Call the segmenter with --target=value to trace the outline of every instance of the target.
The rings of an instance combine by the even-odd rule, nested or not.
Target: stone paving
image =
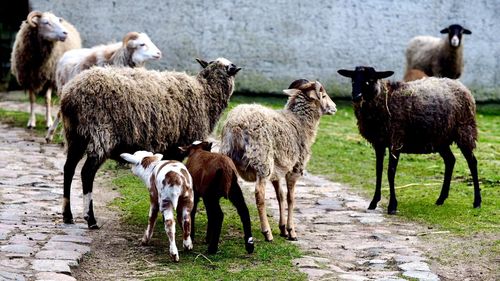
[[[64,225],[61,220],[61,209],[64,156],[63,148],[58,145],[47,145],[43,138],[33,136],[30,131],[0,124],[0,153],[2,160],[0,172],[0,280],[75,280],[71,275],[71,267],[77,266],[85,253],[89,252],[91,240],[82,217],[82,203],[80,181],[76,172],[72,192],[72,208],[76,221],[75,225]],[[391,281],[412,279],[421,280],[440,280],[430,269],[428,262],[418,247],[418,233],[425,230],[413,224],[401,222],[398,218],[385,216],[381,208],[375,211],[367,211],[368,201],[350,192],[346,186],[331,182],[319,177],[306,174],[297,184],[295,220],[299,240],[295,242],[305,251],[305,256],[295,260],[294,264],[307,274],[310,280],[370,280]],[[277,203],[273,187],[269,184],[266,190],[266,202],[271,215],[278,219]],[[252,183],[243,183],[243,188],[252,193],[254,187]],[[16,105],[1,102],[0,107],[16,108]],[[279,227],[272,223],[273,230]],[[275,239],[284,239],[276,235]]]

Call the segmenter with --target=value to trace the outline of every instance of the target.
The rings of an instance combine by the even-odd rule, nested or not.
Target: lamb
[[[461,75],[463,71],[463,53],[462,34],[471,34],[471,31],[457,24],[453,24],[441,31],[442,34],[448,34],[447,38],[438,38],[430,36],[418,36],[411,39],[406,50],[406,73],[412,69],[418,69],[424,72],[427,76],[446,77],[453,79],[458,79]]]
[[[183,236],[183,246],[185,250],[192,250],[193,246],[190,235],[191,231],[191,211],[193,207],[193,194],[192,179],[187,169],[181,162],[169,160],[161,161],[163,155],[145,151],[138,151],[133,154],[123,153],[120,155],[123,159],[132,164],[132,172],[137,176],[141,178],[148,188],[150,196],[150,207],[148,225],[141,242],[142,245],[147,245],[151,240],[159,211],[163,214],[165,230],[170,243],[169,248],[170,257],[176,262],[180,261],[175,239],[175,230],[174,209],[176,210],[178,223],[182,226]]]
[[[354,109],[358,122],[359,131],[364,138],[373,145],[376,156],[376,184],[375,193],[368,209],[375,209],[381,197],[381,178],[386,147],[389,149],[388,177],[390,192],[390,198],[388,208],[388,214],[395,214],[397,210],[397,202],[395,193],[394,180],[400,153],[425,154],[438,152],[444,160],[445,166],[444,180],[440,195],[436,202],[437,205],[442,205],[448,196],[451,178],[455,161],[450,145],[455,142],[466,159],[473,179],[474,187],[474,201],[473,205],[476,209],[482,204],[478,179],[477,162],[473,152],[477,138],[477,130],[475,116],[475,101],[469,90],[460,81],[447,78],[436,78],[432,77],[411,82],[391,82],[379,79],[390,77],[394,72],[390,71],[378,72],[372,67],[357,66],[354,70],[338,70],[339,75],[352,78],[352,96]]]
[[[81,39],[77,30],[69,23],[49,12],[33,11],[27,15],[27,20],[22,23],[16,37],[11,55],[11,72],[16,78],[21,87],[28,90],[30,102],[30,117],[26,127],[33,128],[36,126],[36,119],[34,108],[36,93],[46,89],[45,97],[46,113],[46,127],[48,128],[52,125],[51,104],[52,89],[55,84],[55,71],[57,62],[64,52],[77,48],[81,48]]]
[[[104,66],[108,65],[117,66],[140,67],[144,66],[145,62],[151,60],[157,60],[161,58],[161,52],[145,33],[129,32],[124,37],[122,42],[105,45],[101,45],[90,48],[74,49],[65,53],[58,62],[56,70],[56,83],[58,89],[62,89],[67,82],[79,73],[93,66]],[[59,112],[52,125],[49,129],[46,136],[46,140],[49,144],[53,139],[54,133],[59,123],[60,115]]]
[[[64,170],[63,218],[65,223],[73,223],[70,202],[71,182],[77,165],[85,153],[87,157],[81,173],[84,198],[84,216],[90,229],[98,228],[93,212],[92,195],[94,176],[101,165],[108,158],[120,160],[120,153],[141,150],[146,150],[161,153],[170,159],[182,159],[177,147],[187,145],[198,139],[204,139],[210,134],[223,111],[228,106],[228,101],[233,92],[235,76],[241,69],[226,59],[220,58],[209,63],[198,59],[203,68],[195,77],[185,73],[149,71],[142,68],[130,68],[94,67],[79,74],[69,81],[62,90],[61,110],[67,149],[67,155]]]
[[[254,243],[251,231],[250,215],[238,182],[236,167],[230,158],[222,154],[209,152],[212,147],[212,143],[204,141],[195,141],[191,145],[178,148],[188,156],[186,164],[187,168],[193,179],[194,199],[194,205],[191,214],[192,229],[191,236],[194,241],[194,234],[195,218],[197,207],[200,197],[202,197],[207,213],[208,221],[206,239],[209,254],[216,254],[224,216],[219,203],[221,197],[228,198],[236,208],[241,219],[244,231],[244,236],[245,246],[247,253],[253,253],[254,249]]]
[[[273,236],[267,218],[265,206],[265,188],[266,180],[270,180],[276,192],[279,205],[280,215],[279,223],[280,235],[291,240],[297,240],[293,219],[294,197],[294,191],[296,182],[302,175],[311,154],[311,147],[315,139],[321,115],[327,114],[334,114],[337,107],[327,94],[323,86],[318,81],[312,82],[302,79],[293,82],[288,89],[282,91],[290,97],[283,110],[272,110],[256,104],[236,106],[229,114],[222,130],[221,152],[229,156],[234,162],[239,174],[244,180],[256,182],[255,195],[262,231],[266,241],[273,241]],[[279,185],[279,178],[285,176],[287,188],[288,219],[285,230],[285,213],[284,194]]]

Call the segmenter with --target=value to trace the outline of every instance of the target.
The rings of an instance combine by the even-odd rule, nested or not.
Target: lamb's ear
[[[449,28],[446,28],[442,30],[441,29],[440,33],[443,34],[449,33]]]
[[[463,30],[463,34],[465,34],[470,35],[471,33],[471,31],[467,29],[464,28]]]
[[[341,69],[337,71],[338,73],[339,74],[345,77],[353,78],[351,77],[353,77],[355,72],[351,70],[349,70]]]
[[[156,157],[160,162],[163,158],[163,154],[157,153],[153,155],[155,156],[153,157]]]
[[[196,57],[196,61],[204,68],[206,68],[208,66],[208,62],[205,61],[201,59],[197,58]]]
[[[133,164],[135,165],[139,164],[140,161],[133,155],[128,153],[123,153],[119,155],[122,157],[120,158],[122,158],[128,162]]]
[[[211,151],[213,144],[212,142],[208,142],[207,145],[208,150]]]
[[[375,72],[374,75],[376,79],[381,79],[389,77],[393,75],[394,73],[394,71],[382,71],[380,72]]]
[[[285,89],[284,88],[283,93],[289,96],[293,96],[298,94],[302,91],[301,90],[295,89]]]

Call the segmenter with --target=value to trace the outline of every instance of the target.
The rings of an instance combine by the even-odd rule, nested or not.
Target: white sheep
[[[162,55],[161,52],[145,33],[129,32],[124,37],[122,42],[96,46],[92,48],[73,49],[65,53],[58,62],[56,70],[56,83],[58,89],[62,89],[67,82],[79,73],[94,66],[105,66],[142,67],[147,61],[160,59]],[[46,140],[49,144],[52,140],[60,118],[60,113],[59,111],[53,124],[47,131]]]
[[[458,79],[461,75],[463,71],[463,53],[462,34],[471,34],[471,31],[457,24],[454,24],[440,31],[443,34],[448,34],[448,37],[440,38],[429,36],[418,36],[411,39],[406,50],[406,67],[405,76],[408,80],[415,76],[409,74],[408,72],[414,69],[423,71],[427,76],[446,77],[453,79]],[[423,78],[420,74],[417,78]]]
[[[81,48],[81,40],[78,31],[69,23],[49,12],[44,12],[34,11],[29,13],[26,20],[22,23],[19,31],[16,36],[11,55],[11,71],[16,78],[21,87],[28,90],[30,103],[30,117],[26,127],[33,128],[36,126],[36,118],[34,108],[36,94],[42,90],[46,90],[45,96],[46,112],[46,127],[48,128],[52,125],[51,104],[52,87],[55,87],[55,72],[57,62],[64,52],[77,48]]]
[[[132,164],[132,172],[137,176],[142,179],[149,191],[150,199],[150,206],[148,224],[147,228],[141,241],[142,245],[148,245],[152,237],[157,218],[158,212],[162,213],[164,221],[164,227],[170,243],[169,250],[170,256],[175,262],[179,262],[179,255],[175,240],[175,228],[174,209],[177,213],[177,220],[182,223],[181,227],[183,234],[183,247],[187,250],[192,250],[193,246],[190,235],[191,229],[191,212],[194,203],[193,182],[191,177],[187,169],[181,162],[169,160],[161,161],[163,154],[156,154],[146,151],[138,151],[133,154],[123,153],[120,155],[123,159]]]
[[[262,232],[267,241],[272,241],[273,237],[267,218],[265,206],[265,185],[267,180],[271,181],[276,191],[280,212],[279,226],[281,235],[291,240],[297,240],[293,219],[294,191],[296,182],[303,173],[311,154],[311,147],[315,139],[320,117],[325,114],[334,114],[337,107],[327,94],[323,86],[318,82],[312,82],[302,79],[293,82],[288,89],[283,92],[290,96],[284,110],[274,110],[255,104],[237,106],[229,113],[222,130],[221,152],[229,156],[234,162],[240,176],[246,181],[256,181],[255,194]],[[284,194],[279,185],[279,178],[285,176],[288,193],[287,197],[288,209],[288,219],[285,230],[285,213]]]

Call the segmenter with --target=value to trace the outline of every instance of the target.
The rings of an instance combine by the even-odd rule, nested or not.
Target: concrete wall
[[[407,42],[415,35],[429,35],[440,36],[439,31],[450,24],[457,23],[471,30],[473,35],[464,36],[465,71],[460,79],[470,87],[483,89],[482,95],[499,95],[500,83],[500,1],[496,0],[423,0],[419,1],[399,0],[324,0],[310,1],[296,0],[254,1],[236,0],[229,1],[217,0],[168,0],[164,1],[150,0],[92,0],[78,1],[56,0],[31,0],[33,9],[50,10],[72,22],[80,31],[85,47],[120,39],[126,32],[134,30],[147,32],[164,53],[164,57],[159,63],[149,64],[149,68],[177,70],[198,71],[194,57],[201,57],[208,60],[223,56],[244,68],[237,80],[238,89],[255,91],[278,92],[296,78],[319,79],[324,82],[332,95],[338,86],[349,83],[335,72],[340,68],[352,68],[356,65],[372,65],[381,70],[394,70],[396,79],[402,79],[405,64],[404,53]]]

